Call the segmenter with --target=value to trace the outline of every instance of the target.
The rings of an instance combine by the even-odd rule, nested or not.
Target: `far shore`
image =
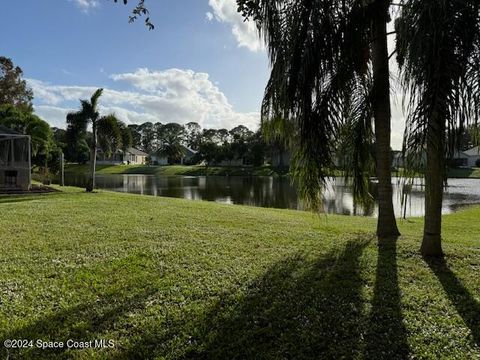
[[[249,166],[215,166],[207,167],[203,165],[170,165],[160,166],[138,165],[97,165],[97,174],[102,175],[128,174],[147,175],[162,175],[171,176],[175,175],[186,176],[275,176],[288,176],[288,168],[284,168],[268,166],[255,167]],[[480,168],[455,168],[449,170],[448,178],[469,178],[480,179]],[[82,175],[89,173],[89,164],[67,164],[65,170],[65,174],[70,175]],[[403,176],[402,170],[398,171],[392,171],[392,176]],[[331,176],[341,176],[342,172],[338,170],[334,170]]]

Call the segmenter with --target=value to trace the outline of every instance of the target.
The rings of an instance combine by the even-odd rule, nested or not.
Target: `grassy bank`
[[[202,176],[208,175],[215,176],[280,176],[285,174],[285,171],[267,166],[259,167],[208,167],[198,165],[190,166],[179,165],[163,166],[126,165],[120,165],[116,166],[108,165],[97,165],[97,173],[105,175],[112,174],[133,174],[166,175]],[[68,164],[65,169],[65,174],[81,175],[89,173],[89,165]]]
[[[480,168],[457,168],[453,169],[450,169],[448,174],[450,178],[480,178]]]
[[[471,359],[480,357],[480,238],[479,207],[444,217],[446,261],[425,262],[418,254],[422,223],[420,219],[399,222],[403,236],[398,240],[378,244],[374,236],[375,220],[361,217],[319,216],[304,212],[238,206],[105,192],[90,194],[67,188],[67,192],[39,196],[0,198],[0,281],[2,294],[0,309],[0,338],[54,341],[108,339],[116,341],[114,348],[41,350],[34,348],[8,351],[9,358],[56,359],[106,359],[177,358],[212,359],[344,358],[375,359],[416,358],[433,359],[444,358]],[[1,354],[4,359],[8,352],[3,348]]]

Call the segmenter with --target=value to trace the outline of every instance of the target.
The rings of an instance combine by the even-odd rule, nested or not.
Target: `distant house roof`
[[[183,147],[186,151],[185,155],[188,156],[192,156],[196,154],[198,152],[190,148],[183,145],[182,145]]]
[[[478,147],[475,147],[463,152],[465,154],[469,156],[479,156],[480,154],[480,146],[476,146]]]
[[[458,151],[458,150],[454,153],[453,158],[454,159],[464,159],[469,157],[469,155],[468,155],[464,152]]]
[[[148,156],[148,154],[140,150],[133,148],[128,148],[127,151],[127,153],[129,153],[133,155],[140,156],[146,156],[144,157]]]

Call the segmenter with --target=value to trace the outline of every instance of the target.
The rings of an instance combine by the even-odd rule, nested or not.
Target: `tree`
[[[141,143],[143,151],[144,151],[149,154],[153,152],[156,147],[156,145],[154,144],[156,137],[154,126],[151,122],[147,122],[140,125],[139,125],[138,129],[141,134]]]
[[[188,147],[196,151],[197,151],[201,141],[201,131],[202,131],[201,127],[198,123],[194,122],[190,122],[185,125],[186,137],[186,143]]]
[[[142,139],[141,131],[140,130],[140,126],[135,124],[130,124],[129,123],[128,128],[132,137],[132,142],[131,146],[135,147],[136,148],[140,148],[142,145],[141,141]]]
[[[443,0],[411,0],[403,2],[399,18],[396,23],[398,60],[400,65],[404,87],[410,94],[405,142],[404,147],[409,154],[422,153],[426,148],[425,199],[425,216],[424,231],[421,252],[424,256],[442,256],[441,234],[443,189],[446,178],[446,159],[450,158],[462,140],[457,137],[458,129],[466,129],[472,122],[476,123],[480,117],[480,3],[476,0],[447,1]]]
[[[121,140],[121,149],[124,151],[133,146],[133,135],[131,129],[122,122],[117,120],[117,126],[119,127]]]
[[[19,67],[14,65],[11,59],[1,56],[0,59],[0,105],[5,104],[9,104],[18,107],[27,112],[32,112],[33,110],[32,104],[33,94],[32,90],[27,86],[26,81],[22,79],[23,73],[22,69]]]
[[[377,234],[382,237],[399,235],[393,208],[390,160],[390,110],[389,57],[387,50],[387,25],[391,0],[364,1],[360,0],[317,1],[299,0],[293,1],[237,0],[240,10],[246,18],[254,18],[267,45],[272,69],[262,105],[262,126],[271,138],[285,138],[294,154],[291,172],[298,181],[300,194],[311,207],[318,208],[321,203],[320,193],[325,184],[325,180],[334,163],[333,150],[339,127],[349,119],[365,126],[373,119],[375,126],[379,213],[377,228]],[[363,172],[358,171],[354,175],[363,176],[353,184],[365,183]],[[360,188],[353,193],[360,196],[366,189]],[[369,147],[369,143],[359,142],[358,146]]]
[[[120,133],[118,129],[118,122],[114,115],[110,115],[101,117],[98,111],[98,102],[103,92],[103,89],[97,89],[92,96],[90,100],[80,100],[81,108],[79,111],[67,114],[67,124],[78,131],[85,133],[87,132],[87,126],[91,124],[92,130],[92,137],[90,143],[90,178],[87,184],[86,189],[87,193],[93,191],[95,187],[95,180],[97,149],[99,137],[104,146],[108,143],[111,146],[115,146],[112,144],[121,144]]]
[[[183,126],[179,124],[175,123],[169,123],[162,126],[159,132],[158,137],[158,141],[160,145],[157,151],[160,154],[168,157],[170,163],[176,162],[182,159],[184,155],[185,150],[183,146],[185,139],[186,132]]]
[[[145,5],[145,0],[138,0],[138,1],[137,5],[133,8],[132,13],[132,14],[129,18],[129,22],[131,23],[137,20],[138,17],[145,16],[145,21],[144,19],[145,25],[150,29],[148,30],[153,30],[154,26],[152,22],[150,21],[149,12]],[[122,0],[124,5],[128,5],[128,0]],[[113,0],[116,4],[119,0]]]
[[[48,123],[41,119],[37,116],[24,108],[19,108],[9,104],[0,105],[0,124],[24,135],[29,135],[31,138],[32,164],[43,168],[45,172],[47,172],[48,166],[48,160],[52,157],[51,153],[57,150],[53,138],[53,133]]]

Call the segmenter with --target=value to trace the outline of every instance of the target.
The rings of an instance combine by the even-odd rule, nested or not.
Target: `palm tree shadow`
[[[457,277],[453,271],[449,268],[447,262],[442,258],[424,258],[430,268],[438,278],[443,287],[445,292],[468,328],[470,329],[473,340],[473,342],[480,346],[480,304],[472,295],[462,282]]]
[[[370,359],[376,358],[395,359],[407,359],[410,352],[407,339],[407,332],[403,320],[401,308],[401,295],[398,280],[397,255],[397,242],[398,238],[379,238],[378,243],[378,253],[375,286],[367,332],[365,338],[365,358]]]
[[[263,359],[290,358],[298,359],[327,358],[355,358],[361,354],[362,315],[363,307],[361,269],[360,258],[370,239],[360,239],[349,242],[342,251],[335,250],[321,258],[309,261],[301,257],[294,257],[276,264],[261,278],[250,286],[240,304],[226,304],[221,302],[206,316],[206,320],[200,328],[203,333],[209,333],[201,352],[197,349],[185,355],[185,358],[222,359],[244,359],[248,358]]]
[[[362,313],[363,307],[361,269],[360,259],[365,248],[372,239],[360,236],[351,241],[342,249],[335,249],[319,258],[309,260],[301,253],[273,264],[263,275],[252,282],[241,292],[236,288],[221,295],[219,299],[200,316],[196,313],[192,316],[169,320],[167,329],[164,324],[154,324],[135,342],[116,355],[116,359],[128,359],[138,357],[140,348],[142,358],[166,357],[175,348],[175,359],[266,359],[289,358],[299,359],[326,358],[356,358],[361,354]],[[178,350],[179,335],[188,332],[188,346]]]
[[[132,293],[127,295],[120,295],[116,293],[101,296],[94,301],[83,303],[42,316],[22,327],[17,328],[7,333],[0,332],[0,339],[23,339],[49,341],[59,341],[65,344],[67,340],[85,341],[101,339],[103,333],[115,327],[116,323],[125,317],[127,313],[144,308],[146,300],[157,290],[147,287],[140,289],[132,289]],[[20,349],[4,349],[0,351],[1,358],[20,359],[41,359],[70,358],[71,350],[66,347],[53,349],[53,348],[42,349],[35,346]]]

